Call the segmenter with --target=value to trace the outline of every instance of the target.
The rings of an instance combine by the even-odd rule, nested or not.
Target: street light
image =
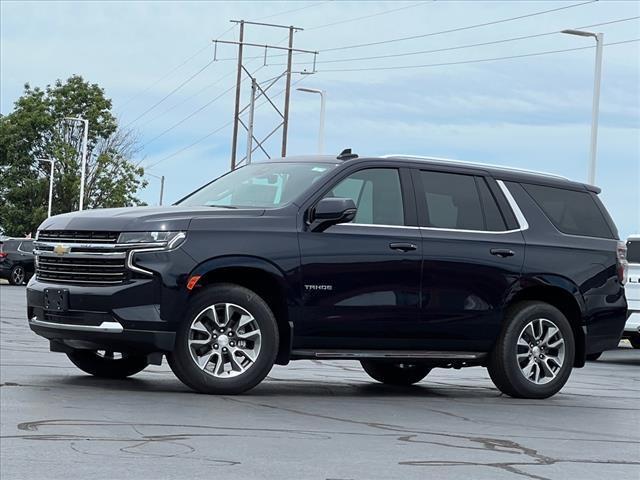
[[[302,92],[319,94],[321,99],[320,116],[320,120],[318,142],[318,153],[322,155],[324,148],[324,134],[325,114],[326,90],[316,89],[303,87],[299,87],[296,89]]]
[[[164,175],[160,176],[146,172],[145,171],[145,175],[150,176],[152,177],[160,180],[160,189],[159,206],[163,206],[163,193],[164,189],[165,177]]]
[[[85,180],[86,162],[87,152],[88,132],[89,124],[88,120],[82,118],[70,117],[65,117],[65,120],[77,122],[82,122],[84,126],[83,139],[81,169],[80,197],[79,204],[79,211],[83,211],[84,191]]]
[[[49,193],[48,208],[48,213],[47,218],[51,217],[52,207],[52,197],[53,189],[54,173],[54,169],[55,159],[39,158],[38,157],[37,161],[48,162],[51,164],[50,171]]]
[[[578,30],[568,29],[561,32],[562,33],[585,37],[593,37],[596,41],[596,52],[595,65],[594,86],[592,112],[590,151],[590,157],[588,173],[588,183],[595,184],[597,136],[600,92],[602,64],[602,52],[604,33],[595,33]]]

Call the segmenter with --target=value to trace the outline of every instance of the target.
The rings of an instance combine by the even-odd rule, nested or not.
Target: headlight
[[[124,232],[119,235],[118,242],[120,244],[142,244],[152,246],[165,246],[170,245],[173,247],[179,240],[184,238],[185,236],[184,232],[174,231],[150,231],[148,232]]]

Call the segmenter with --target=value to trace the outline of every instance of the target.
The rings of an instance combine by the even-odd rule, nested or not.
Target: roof
[[[582,190],[587,189],[596,193],[600,193],[600,188],[580,182],[573,181],[565,177],[559,175],[531,170],[491,164],[438,157],[395,154],[376,157],[362,157],[346,159],[341,159],[334,155],[319,155],[293,156],[270,160],[277,161],[300,162],[337,163],[361,161],[383,161],[396,160],[404,162],[441,166],[445,165],[487,173],[495,178],[507,181],[520,181]]]

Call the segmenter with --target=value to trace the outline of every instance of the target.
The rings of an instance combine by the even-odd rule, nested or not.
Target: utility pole
[[[160,180],[160,189],[159,202],[159,206],[163,206],[163,196],[165,180],[165,176],[163,175],[159,176],[151,173],[145,172],[145,175],[155,178]]]
[[[84,199],[85,176],[86,174],[87,148],[89,123],[87,119],[72,117],[65,117],[65,120],[82,123],[84,128],[83,129],[83,142],[82,147],[81,170],[80,190],[79,207],[79,211],[83,211]]]
[[[37,158],[38,161],[46,162],[50,162],[50,177],[49,186],[48,209],[48,213],[47,218],[51,217],[52,209],[53,182],[54,180],[54,168],[55,160],[47,158]]]
[[[294,29],[290,26],[289,32],[289,36],[287,60],[286,82],[285,93],[284,115],[283,124],[282,147],[281,156],[286,158],[288,126],[291,80],[292,55],[293,39]]]
[[[604,33],[596,33],[585,31],[570,29],[560,32],[566,34],[594,38],[596,42],[595,71],[594,76],[594,83],[592,109],[590,146],[588,176],[588,183],[593,185],[595,182],[597,151],[597,136],[598,128],[599,102],[601,85],[602,65],[602,53],[604,37]]]
[[[297,49],[293,47],[294,33],[303,30],[299,27],[241,20],[231,20],[231,22],[240,24],[239,41],[213,40],[215,47],[214,61],[216,57],[218,44],[238,45],[238,63],[236,79],[236,89],[230,166],[232,170],[244,163],[250,163],[252,154],[259,148],[267,158],[271,158],[263,144],[282,127],[282,142],[281,155],[286,157],[290,97],[293,53],[309,54],[313,56],[313,72],[307,73],[315,73],[317,51]],[[272,50],[287,51],[287,67],[285,71],[268,81],[266,86],[262,85],[247,69],[244,63],[243,56],[245,47],[252,47],[264,49],[264,65],[267,66],[267,51]],[[289,33],[288,47],[273,45],[245,42],[245,29],[246,25],[287,29]],[[265,97],[266,101],[277,113],[281,120],[266,136],[259,140],[254,136],[254,118],[255,102],[261,97]],[[283,77],[285,78],[285,96],[283,109],[279,108],[267,92]],[[250,103],[242,108],[241,103],[241,92],[243,73],[251,82],[252,94]],[[248,133],[247,154],[242,158],[238,160],[238,133],[241,125]],[[248,125],[242,120],[241,115],[248,109],[249,117]]]
[[[247,144],[246,163],[247,165],[251,163],[253,140],[254,119],[255,103],[257,86],[257,82],[255,78],[252,78],[251,92],[251,96],[249,110],[248,130]]]
[[[236,159],[237,143],[238,129],[239,127],[237,119],[239,118],[240,101],[242,74],[242,63],[244,40],[244,21],[241,19],[239,30],[238,57],[238,61],[236,83],[236,91],[235,102],[233,134],[231,158],[231,168],[233,171],[236,167]]]

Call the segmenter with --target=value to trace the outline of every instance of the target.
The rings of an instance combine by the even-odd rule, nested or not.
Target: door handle
[[[395,242],[389,244],[389,248],[393,250],[396,250],[404,252],[416,250],[417,246],[415,244],[409,243]]]
[[[515,251],[508,249],[502,249],[494,248],[490,250],[490,254],[503,258],[510,257],[515,255]]]

